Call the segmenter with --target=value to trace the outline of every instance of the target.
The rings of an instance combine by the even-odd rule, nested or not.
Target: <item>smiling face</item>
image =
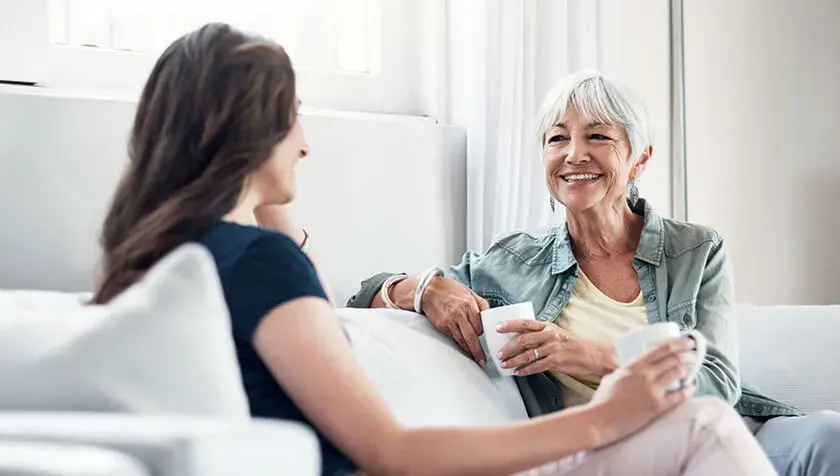
[[[624,86],[595,72],[582,71],[565,77],[553,87],[543,100],[537,119],[537,136],[542,153],[548,187],[553,197],[558,200],[571,212],[594,208],[624,206],[629,180],[638,178],[644,170],[652,154],[652,133],[644,106],[636,95]]]
[[[574,104],[569,104],[565,111],[545,133],[542,148],[542,155],[546,173],[546,182],[553,196],[571,212],[580,211],[603,205],[611,206],[623,203],[627,194],[628,180],[637,178],[645,168],[650,155],[650,146],[643,151],[638,161],[631,158],[631,145],[626,133],[621,126],[586,117],[579,113]]]

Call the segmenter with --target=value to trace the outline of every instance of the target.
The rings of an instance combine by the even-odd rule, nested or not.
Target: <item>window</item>
[[[444,0],[24,0],[0,0],[0,80],[37,83],[51,88],[138,92],[161,51],[177,37],[210,21],[226,22],[244,30],[257,32],[282,44],[291,57],[298,74],[299,94],[308,106],[372,112],[426,114],[424,81],[434,83],[437,72],[434,55],[436,41],[429,41],[428,32],[444,28],[427,23],[438,21]]]
[[[296,61],[297,68],[352,73],[378,73],[381,59],[381,38],[377,33],[381,28],[379,15],[382,0],[320,0],[316,2],[295,0],[201,0],[174,2],[170,0],[49,0],[48,7],[50,40],[55,44],[159,55],[175,38],[208,22],[219,21],[228,22],[246,30],[257,31],[281,43]]]

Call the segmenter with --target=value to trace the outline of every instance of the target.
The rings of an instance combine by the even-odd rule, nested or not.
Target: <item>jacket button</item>
[[[655,295],[652,295],[648,298],[648,302],[654,302],[656,301],[656,297]]]
[[[687,314],[686,313],[683,317],[683,322],[687,325],[689,325],[691,322],[690,316]]]

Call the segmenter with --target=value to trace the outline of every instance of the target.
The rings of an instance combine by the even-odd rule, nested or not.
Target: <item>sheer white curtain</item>
[[[511,231],[538,228],[563,219],[562,207],[552,216],[534,124],[539,104],[552,85],[565,75],[582,68],[603,69],[605,58],[605,39],[609,0],[449,0],[450,83],[450,106],[454,121],[467,127],[467,243],[469,250],[482,251],[500,235]]]

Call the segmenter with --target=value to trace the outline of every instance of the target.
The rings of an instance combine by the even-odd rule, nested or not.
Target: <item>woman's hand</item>
[[[468,287],[453,279],[439,276],[433,278],[426,289],[421,302],[422,311],[433,325],[442,333],[450,337],[469,355],[481,365],[485,365],[486,359],[478,338],[483,332],[480,312],[489,308],[488,303],[476,294]],[[396,305],[403,309],[413,310],[413,302],[419,279],[418,276],[412,276],[397,283],[391,291],[390,296]],[[378,295],[372,303],[376,306],[384,305]]]
[[[425,292],[422,302],[422,310],[429,320],[438,330],[451,338],[480,365],[485,365],[486,357],[482,349],[479,338],[483,331],[480,312],[489,308],[488,302],[476,294],[468,287],[453,279],[442,277],[435,277],[430,283]]]
[[[280,205],[263,205],[254,209],[254,218],[259,226],[272,229],[278,231],[287,235],[301,247],[306,237],[306,233],[294,218],[292,211],[292,203]],[[323,269],[311,246],[308,255],[310,260],[313,264],[330,302],[335,305],[336,301],[323,272]]]
[[[670,392],[667,387],[674,382],[687,377],[695,355],[689,351],[693,348],[693,343],[689,338],[681,337],[667,342],[643,355],[625,367],[619,369],[603,378],[599,387],[592,399],[587,405],[597,408],[602,414],[609,431],[608,440],[612,442],[633,434],[664,413],[680,404],[696,392],[693,386]]]
[[[524,376],[550,371],[562,372],[572,376],[593,375],[604,376],[619,367],[613,346],[609,343],[578,338],[553,323],[534,320],[510,320],[501,324],[497,329],[501,333],[522,333],[510,341],[498,354],[504,368],[515,368],[515,375]]]
[[[279,231],[289,236],[298,243],[302,242],[304,237],[304,233],[302,228],[293,217],[292,213],[291,204],[283,205],[263,205],[256,208],[254,213],[257,223],[261,226]]]

